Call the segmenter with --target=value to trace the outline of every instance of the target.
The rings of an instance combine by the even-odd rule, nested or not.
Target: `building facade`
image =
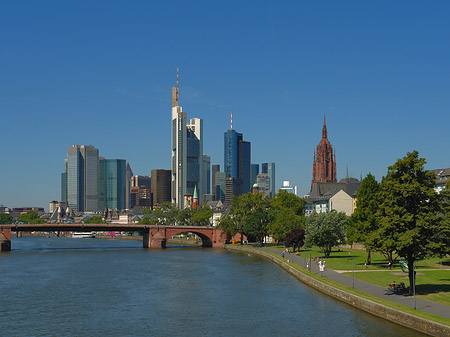
[[[198,118],[193,118],[187,124],[187,115],[179,104],[178,70],[177,72],[177,86],[172,88],[171,148],[171,166],[172,170],[171,183],[171,201],[177,205],[179,209],[183,209],[185,204],[185,200],[184,196],[188,194],[192,195],[196,187],[199,188],[203,179],[201,170],[203,159],[203,121]],[[199,202],[202,203],[202,196],[199,194]]]
[[[99,150],[90,145],[74,145],[68,148],[65,164],[65,171],[62,175],[61,189],[62,199],[66,199],[68,207],[75,211],[86,212],[95,212],[99,210],[98,200],[98,196]]]
[[[268,175],[270,180],[269,187],[269,195],[272,199],[273,198],[276,192],[275,183],[275,163],[262,163],[261,168],[262,169],[261,172]]]
[[[153,203],[152,207],[158,207],[165,202],[171,202],[171,170],[159,169],[155,169],[151,171],[151,191],[153,198]]]
[[[118,210],[122,210],[126,208],[126,161],[122,159],[105,159],[105,186],[106,206],[109,209]]]

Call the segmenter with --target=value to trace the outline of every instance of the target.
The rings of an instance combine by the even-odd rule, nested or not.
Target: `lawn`
[[[450,306],[450,269],[432,270],[417,268],[416,281],[416,294],[420,297],[432,301]],[[409,282],[408,275],[406,274],[391,270],[378,272],[372,271],[367,271],[354,273],[354,277],[361,280],[387,288],[389,284],[395,280],[397,284],[403,281],[408,288],[409,286]],[[345,274],[352,276],[352,272],[351,272]]]

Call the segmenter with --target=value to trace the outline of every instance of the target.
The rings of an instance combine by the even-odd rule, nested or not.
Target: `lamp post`
[[[414,308],[416,311],[416,295],[415,297],[416,293],[415,289],[416,287],[415,276],[416,272],[415,274],[415,267],[413,262],[413,287],[414,303]]]

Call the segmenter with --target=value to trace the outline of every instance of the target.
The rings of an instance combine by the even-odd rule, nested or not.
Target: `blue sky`
[[[312,175],[313,152],[320,140],[324,114],[327,118],[328,138],[336,150],[338,180],[344,177],[347,165],[352,176],[359,177],[370,172],[379,179],[397,159],[414,150],[427,159],[427,169],[450,167],[449,145],[450,103],[450,3],[446,1],[217,1],[10,1],[0,3],[0,107],[2,158],[0,162],[0,204],[11,207],[32,206],[48,207],[48,201],[60,199],[60,174],[63,170],[68,145],[89,144],[99,148],[101,157],[127,159],[135,174],[150,175],[151,169],[170,168],[170,88],[176,84],[176,67],[180,66],[180,103],[190,118],[196,117],[204,119],[204,152],[223,167],[223,134],[229,127],[230,110],[233,110],[233,127],[252,143],[252,163],[276,162],[277,187],[286,179],[298,185],[301,196],[309,191]]]

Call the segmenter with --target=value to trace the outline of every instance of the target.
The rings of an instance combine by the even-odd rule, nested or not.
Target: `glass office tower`
[[[106,206],[110,209],[114,209],[121,210],[126,208],[126,160],[120,159],[105,159],[105,170],[106,202]]]

